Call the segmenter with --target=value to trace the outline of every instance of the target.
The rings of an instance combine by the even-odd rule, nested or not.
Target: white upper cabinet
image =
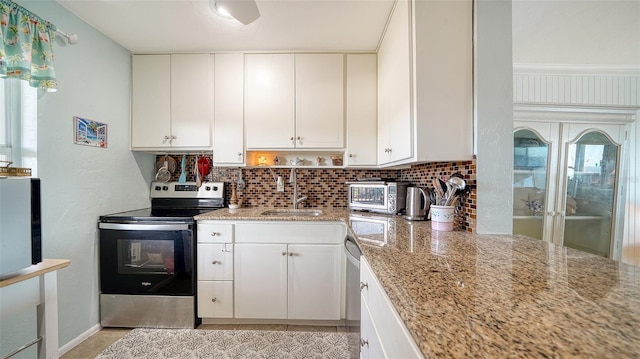
[[[171,122],[170,55],[141,55],[132,57],[132,93],[131,148],[169,147],[171,131]]]
[[[377,162],[376,150],[377,146],[377,113],[376,109],[377,103],[377,63],[375,54],[348,54],[346,58],[346,111],[347,141],[346,162],[347,166],[375,166]]]
[[[245,118],[247,149],[332,148],[344,148],[343,90],[344,86],[344,54],[248,54],[245,58],[246,83],[245,94]]]
[[[344,94],[344,54],[295,54],[296,104],[296,148],[344,148],[344,117],[343,112]]]
[[[212,117],[211,89],[210,54],[176,54],[172,55],[133,55],[132,84],[131,148],[147,150],[174,148],[197,149],[211,149]]]
[[[448,1],[422,1],[398,0],[378,53],[378,163],[383,166],[405,164],[414,162],[471,160],[473,155],[472,30],[472,0]]]
[[[411,106],[411,73],[410,44],[409,3],[403,0],[397,2],[378,53],[378,159],[380,164],[386,164],[413,158],[413,146]]]
[[[247,148],[293,148],[295,136],[295,90],[294,67],[294,54],[246,54],[245,59],[246,82],[245,95],[245,116]]]
[[[213,153],[213,161],[215,165],[240,165],[244,164],[244,54],[238,53],[236,54],[215,54],[215,65],[212,60],[212,73],[214,73],[214,92],[213,96],[214,108]]]

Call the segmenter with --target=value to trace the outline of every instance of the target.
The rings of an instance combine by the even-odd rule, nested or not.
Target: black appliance
[[[42,258],[41,213],[40,179],[29,177],[0,177],[0,276],[40,263]]]
[[[194,328],[199,324],[196,314],[195,292],[196,276],[195,252],[196,234],[193,216],[224,207],[224,184],[219,182],[205,182],[199,187],[193,182],[180,183],[176,182],[165,183],[153,182],[150,189],[151,208],[100,216],[99,222],[100,298],[101,326],[106,327]]]

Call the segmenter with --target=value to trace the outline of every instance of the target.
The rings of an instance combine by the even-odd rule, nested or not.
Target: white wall
[[[79,34],[80,42],[76,45],[54,45],[55,66],[59,87],[57,93],[40,93],[38,104],[38,174],[42,181],[43,257],[71,259],[71,266],[58,272],[60,346],[65,344],[99,324],[98,292],[97,221],[99,215],[149,206],[148,188],[153,172],[153,157],[147,154],[134,154],[129,149],[130,75],[130,53],[52,1],[18,1],[25,7],[58,26],[62,31]],[[80,116],[108,124],[108,148],[104,149],[73,144],[73,116]]]
[[[511,31],[511,0],[476,0],[475,11],[475,123],[476,132],[475,137],[477,160],[477,218],[477,233],[512,233],[512,222],[513,198],[512,194],[513,142],[512,64]]]
[[[638,65],[640,57],[640,42],[638,38],[640,31],[640,0],[591,0],[587,1],[545,0],[513,0],[513,54],[515,63],[577,64],[626,66],[624,65]]]

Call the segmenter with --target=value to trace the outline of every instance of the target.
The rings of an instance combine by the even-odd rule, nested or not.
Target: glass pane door
[[[612,142],[608,136],[598,131],[590,131],[581,136],[577,141],[568,143],[566,157],[566,194],[563,245],[573,248],[610,258],[615,203],[616,181],[618,171],[620,146]]]
[[[544,225],[545,199],[547,195],[547,183],[550,148],[549,143],[546,142],[530,129],[519,129],[514,134],[514,157],[513,190],[514,195],[513,208],[513,233],[525,235],[542,240],[544,236]]]

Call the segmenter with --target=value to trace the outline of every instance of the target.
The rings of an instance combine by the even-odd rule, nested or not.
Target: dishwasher
[[[359,273],[361,251],[352,235],[346,235],[344,243],[346,256],[347,258],[346,285],[346,326],[353,327],[353,331],[359,332],[360,322],[360,271]]]

